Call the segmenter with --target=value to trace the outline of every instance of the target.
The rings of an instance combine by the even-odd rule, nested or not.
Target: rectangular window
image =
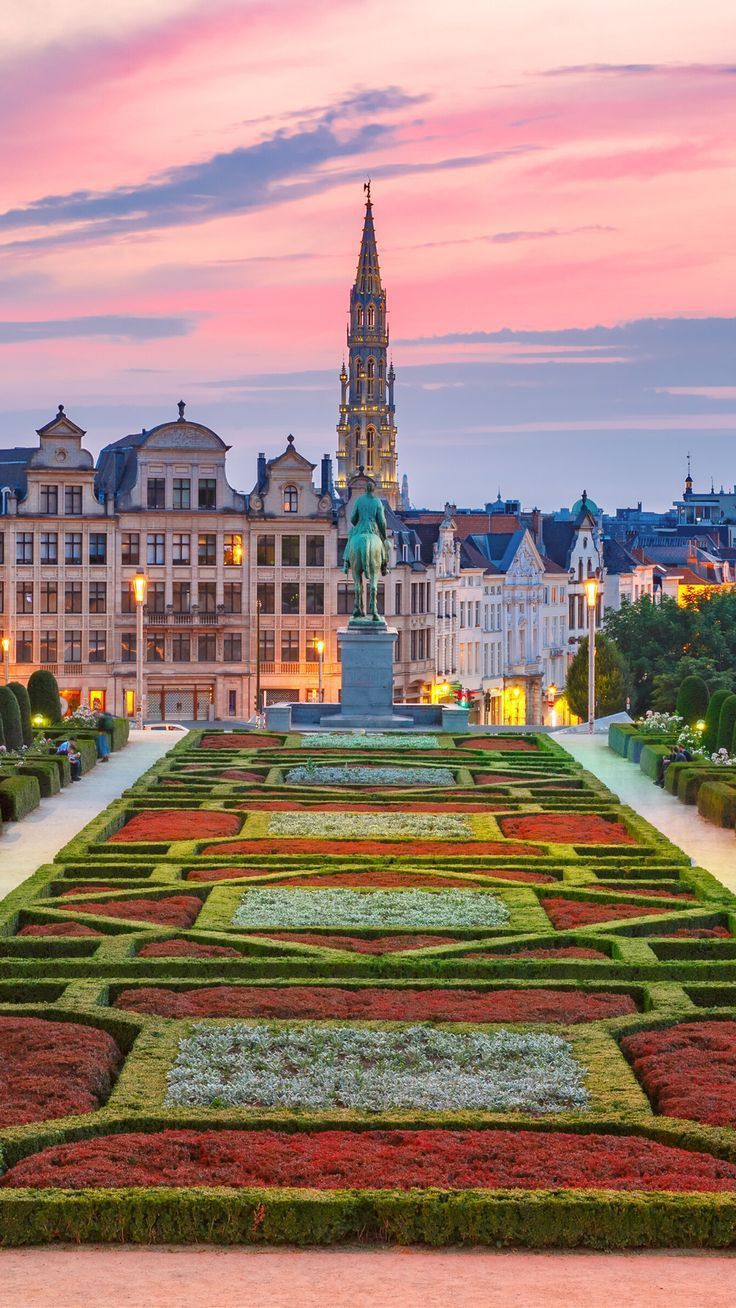
[[[324,583],[306,583],[306,614],[324,614]]]
[[[105,614],[107,610],[107,583],[104,581],[91,581],[89,584],[89,612],[96,614]]]
[[[53,632],[42,632],[40,639],[40,661],[47,664],[56,662],[58,654],[58,643],[57,634],[54,630]]]
[[[165,562],[165,533],[148,533],[147,538],[147,561],[148,565],[163,565]]]
[[[136,607],[132,581],[122,582],[120,596],[120,608],[121,614],[131,614],[135,612]]]
[[[223,662],[240,662],[242,658],[242,638],[240,634],[226,634],[224,638],[223,657]]]
[[[226,533],[224,537],[224,566],[240,566],[243,561],[243,548],[242,535],[238,533]]]
[[[81,485],[67,485],[65,488],[64,503],[65,507],[65,514],[77,516],[82,514],[83,508],[83,489]]]
[[[314,663],[319,663],[319,653],[316,646],[318,640],[324,640],[320,632],[312,634],[308,633],[307,635],[305,655],[307,662]]]
[[[217,658],[216,639],[215,633],[208,633],[198,636],[198,661],[215,663]]]
[[[191,611],[191,585],[189,581],[173,581],[173,610],[175,614],[189,614]]]
[[[216,509],[216,478],[200,478],[198,486],[198,506],[200,510],[212,510]]]
[[[189,533],[174,533],[172,539],[172,564],[190,564],[191,558],[190,553],[191,539]]]
[[[228,716],[233,717],[237,716],[237,694],[236,690],[232,689],[228,691]]]
[[[260,566],[275,566],[275,536],[271,535],[259,535],[257,538],[257,564]]]
[[[216,536],[212,534],[200,534],[198,537],[198,562],[200,566],[212,566],[216,564]]]
[[[160,510],[165,508],[165,478],[161,477],[149,477],[147,483],[147,505],[148,509],[158,509]]]
[[[94,630],[89,632],[89,663],[101,663],[106,661],[106,632],[103,630]]]
[[[299,539],[299,535],[284,535],[281,539],[281,558],[282,566],[298,566],[300,560]]]
[[[325,540],[324,536],[319,535],[317,536],[307,536],[306,541],[306,560],[307,566],[313,567],[317,566],[322,567],[325,561]]]
[[[377,586],[376,598],[377,600],[377,610],[380,615],[385,615],[385,584],[380,582]],[[367,596],[367,602],[368,600],[368,594]]]
[[[177,663],[187,663],[191,661],[191,640],[188,634],[177,633],[172,638],[172,662]]]
[[[189,478],[175,477],[173,480],[173,508],[176,510],[188,510],[191,506],[191,483]]]
[[[281,661],[287,663],[299,663],[299,635],[298,631],[282,631],[281,636]]]
[[[275,638],[274,631],[270,629],[261,629],[259,635],[259,657],[261,662],[273,663],[275,656]]]
[[[82,656],[82,630],[72,629],[65,631],[64,640],[64,663],[80,663]]]
[[[149,582],[146,594],[146,612],[151,615],[158,614],[163,614],[165,611],[165,583],[162,581]]]
[[[89,537],[89,561],[91,565],[101,565],[106,563],[107,557],[107,537],[106,533],[91,533]]]
[[[299,614],[299,585],[295,582],[282,583],[281,590],[281,614]]]
[[[82,533],[65,533],[65,562],[69,565],[81,565],[82,561]]]
[[[394,646],[395,654],[394,662],[400,662],[402,659],[402,633],[398,631],[397,639]]]
[[[0,532],[0,565],[5,564],[5,551],[4,547],[5,543],[5,536],[4,532]]]
[[[165,639],[163,635],[156,634],[147,638],[146,643],[146,661],[149,663],[165,662]]]
[[[121,662],[128,663],[132,663],[136,661],[136,631],[131,632],[126,632],[121,635]]]
[[[33,581],[28,581],[24,582],[16,582],[16,612],[20,615],[27,615],[33,613]]]
[[[34,560],[34,538],[32,532],[17,532],[16,537],[16,564],[32,564]]]
[[[338,537],[337,548],[337,562],[339,567],[342,567],[344,562],[344,553],[347,542],[347,537]]]
[[[139,532],[123,532],[121,540],[121,561],[123,564],[138,565],[140,561]]]
[[[415,661],[417,657],[417,632],[413,629],[410,634],[410,657],[411,661]],[[462,665],[464,646],[461,645],[461,671],[462,669]]]
[[[257,586],[257,603],[260,603],[261,614],[273,614],[275,611],[275,585],[271,582],[265,583],[259,582]]]
[[[399,582],[395,584],[395,599],[394,612],[397,616],[402,614],[402,583]]]
[[[82,612],[82,582],[67,582],[65,585],[65,602],[64,611],[68,614]]]
[[[346,583],[338,583],[337,588],[337,615],[346,615],[352,612],[352,587]]]
[[[58,534],[55,532],[42,532],[40,538],[40,559],[42,563],[54,564],[58,564]]]
[[[33,635],[32,631],[19,631],[16,636],[15,651],[15,659],[18,664],[29,664],[33,662]]]
[[[58,487],[55,485],[41,485],[40,490],[40,513],[51,514],[57,515],[58,511]]]
[[[198,586],[198,604],[200,613],[213,614],[216,612],[216,582],[200,582]]]
[[[41,582],[41,614],[56,614],[58,610],[58,582]]]
[[[238,614],[242,612],[242,587],[241,583],[226,582],[223,588],[223,596],[224,602],[223,609],[226,614]]]

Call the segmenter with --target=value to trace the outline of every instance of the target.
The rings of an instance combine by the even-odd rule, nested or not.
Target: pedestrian
[[[110,750],[110,743],[113,727],[113,717],[105,711],[98,712],[96,727],[97,726],[96,744],[97,756],[100,761],[105,763],[109,760]],[[99,701],[95,700],[93,706],[96,710],[99,706]]]
[[[74,782],[81,780],[81,755],[74,739],[68,739],[60,743],[57,749],[57,754],[66,754],[70,764],[71,780]]]

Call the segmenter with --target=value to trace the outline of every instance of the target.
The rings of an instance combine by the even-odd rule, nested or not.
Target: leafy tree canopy
[[[622,710],[626,705],[628,672],[625,662],[616,645],[603,634],[598,634],[596,641],[595,678],[596,717],[604,717]],[[581,642],[569,668],[566,683],[565,694],[571,713],[585,720],[588,714],[588,640],[586,636]]]

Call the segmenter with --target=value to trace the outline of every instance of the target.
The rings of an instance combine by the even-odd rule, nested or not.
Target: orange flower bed
[[[659,907],[643,905],[597,903],[586,901],[575,901],[562,898],[546,898],[541,901],[542,906],[556,929],[565,930],[581,926],[628,918],[637,918],[642,916],[661,914],[663,910]]]
[[[188,927],[193,924],[202,908],[202,900],[192,895],[180,895],[156,899],[141,899],[98,901],[90,901],[86,899],[76,903],[66,902],[65,908],[92,914],[121,918],[125,920],[149,922],[165,926]]]
[[[218,835],[222,836],[235,834],[241,829],[242,819],[234,813],[204,810],[165,809],[161,810],[150,810],[136,814],[120,831],[110,837],[108,843],[124,843],[140,841],[153,842],[187,840]]]
[[[342,934],[324,934],[316,932],[254,931],[247,934],[251,936],[258,936],[268,940],[350,950],[357,953],[379,955],[402,951],[416,950],[460,943],[458,937],[450,936],[413,934],[409,933],[377,937],[365,937]]]
[[[457,748],[464,749],[489,750],[505,752],[539,752],[539,746],[534,742],[527,740],[499,735],[495,736],[474,737],[457,742]]]
[[[633,845],[637,843],[621,823],[597,814],[563,813],[512,814],[498,820],[504,835],[515,838],[552,843],[611,845]]]
[[[49,924],[33,924],[25,926],[17,932],[18,936],[42,937],[46,936],[79,937],[101,937],[104,933],[78,922],[69,921]]]

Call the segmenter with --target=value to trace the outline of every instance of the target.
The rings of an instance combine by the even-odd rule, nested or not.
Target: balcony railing
[[[144,621],[149,626],[155,627],[171,625],[178,626],[215,626],[221,617],[242,615],[227,615],[223,613],[197,612],[182,613],[170,612],[155,612],[144,609]]]

